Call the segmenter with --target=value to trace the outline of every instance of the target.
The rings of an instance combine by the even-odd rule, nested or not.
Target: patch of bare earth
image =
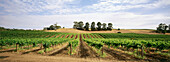
[[[50,38],[54,37],[56,35],[52,35]]]
[[[73,38],[74,35],[71,35],[70,38]]]
[[[75,37],[76,40],[78,37],[78,33]]]
[[[152,31],[154,30],[144,30],[140,29],[142,30],[128,29],[117,30],[107,31],[86,31],[80,30],[69,28],[64,28],[64,29],[50,30],[46,30],[46,32],[58,32],[71,33],[115,33],[119,32],[124,33],[133,33],[146,34],[159,34],[161,33],[156,33]],[[166,33],[165,35],[170,35],[170,33]]]
[[[91,49],[93,48],[91,48],[84,42],[83,42],[81,34],[80,35],[80,42],[79,55],[81,58],[88,58],[86,57],[91,58],[96,58],[100,56],[96,53],[96,52]]]
[[[70,36],[68,35],[64,38],[68,38]]]
[[[60,34],[55,37],[56,38],[57,38],[61,35]]]
[[[0,53],[0,62],[111,62],[113,61],[98,59],[94,59],[86,58],[88,59],[82,58],[76,58],[68,56],[69,57],[65,56],[45,56],[41,55],[29,54],[21,55],[17,53],[10,53],[4,52],[6,53]]]
[[[66,35],[62,35],[61,38],[62,38]]]

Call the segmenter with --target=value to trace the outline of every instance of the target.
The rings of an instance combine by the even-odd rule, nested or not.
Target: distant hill
[[[122,33],[133,33],[146,34],[158,34],[160,33],[155,33],[155,30],[149,29],[122,29],[118,31],[119,30],[114,29],[111,31],[86,31],[80,30],[69,28],[63,28],[65,29],[61,28],[63,29],[51,30],[44,30],[47,32],[58,32],[71,33],[116,33],[120,31]],[[168,35],[170,35],[170,33],[165,33]]]

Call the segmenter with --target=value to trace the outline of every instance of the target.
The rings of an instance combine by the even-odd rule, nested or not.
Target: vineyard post
[[[43,45],[41,42],[41,47],[40,47],[42,50]]]
[[[30,48],[28,44],[28,50]]]
[[[70,44],[70,56],[72,52],[72,46],[70,42],[69,46]]]
[[[143,46],[144,48],[143,44],[141,47],[141,54],[142,58],[144,54],[143,51]]]
[[[103,54],[103,45],[102,47],[102,56]]]
[[[72,53],[72,43],[70,43],[70,56]]]
[[[16,53],[17,51],[18,46],[17,48],[17,46],[18,44],[16,42]]]
[[[45,54],[47,51],[47,44],[45,42]]]

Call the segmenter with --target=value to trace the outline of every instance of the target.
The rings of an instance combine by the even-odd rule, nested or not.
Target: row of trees
[[[164,34],[168,32],[169,33],[170,32],[170,23],[168,27],[165,23],[164,24],[162,23],[159,24],[157,28],[157,31],[156,31],[157,33],[163,33]],[[167,29],[167,28],[169,28]],[[168,29],[169,29],[169,30]]]
[[[50,25],[49,27],[45,27],[44,30],[54,30],[62,28],[60,27],[62,26],[58,26],[56,22],[54,25]]]
[[[96,23],[95,25],[95,22],[92,22],[91,25],[91,31],[96,31],[96,30],[100,31],[101,30],[112,30],[113,26],[112,28],[112,23],[108,23],[108,27],[106,26],[107,24],[105,23],[101,24],[103,23],[99,22],[97,24],[98,27],[95,27]],[[74,23],[73,28],[76,29],[89,31],[90,24],[87,22],[86,22],[84,27],[84,24],[81,20],[80,22],[74,21]]]

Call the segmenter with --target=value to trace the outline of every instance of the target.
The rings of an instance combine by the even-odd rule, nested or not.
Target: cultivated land
[[[153,35],[151,30],[119,30],[123,33],[117,33],[118,31],[117,30],[109,31],[93,31],[95,32],[89,31],[82,31],[73,29],[69,29],[65,29],[51,30],[47,32],[39,31],[0,31],[0,58],[0,62],[170,62],[170,35]],[[134,34],[136,33],[141,33],[139,34]]]
[[[111,31],[86,31],[80,30],[69,28],[63,28],[65,29],[51,30],[46,30],[46,32],[58,32],[71,33],[116,33],[120,31],[122,33],[133,33],[146,34],[158,34],[160,33],[155,33],[154,30],[140,29],[123,29],[119,30],[119,31],[114,29]],[[170,33],[166,33],[166,35],[170,35]]]

